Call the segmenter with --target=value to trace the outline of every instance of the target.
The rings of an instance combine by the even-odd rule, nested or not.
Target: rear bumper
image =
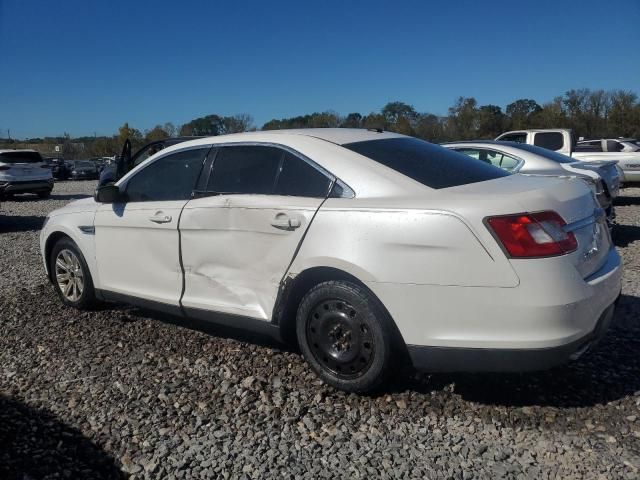
[[[418,369],[432,371],[516,371],[544,369],[563,362],[582,351],[606,330],[613,312],[612,306],[620,294],[622,270],[621,259],[612,247],[600,269],[587,278],[582,278],[566,258],[541,259],[534,264],[524,260],[520,267],[520,285],[508,288],[397,284],[367,282],[367,285],[386,307],[397,326],[408,349],[414,364]]]
[[[34,193],[46,191],[51,191],[53,188],[53,178],[49,179],[43,180],[19,181],[0,181],[0,194],[29,193]]]
[[[640,183],[640,170],[623,170],[624,176],[625,177],[621,180],[623,184],[636,183]]]
[[[611,323],[614,315],[616,302],[607,307],[600,316],[594,330],[582,338],[560,346],[544,348],[522,349],[485,349],[434,347],[409,345],[407,349],[415,369],[433,372],[519,372],[545,370],[577,359],[591,349],[603,337]]]

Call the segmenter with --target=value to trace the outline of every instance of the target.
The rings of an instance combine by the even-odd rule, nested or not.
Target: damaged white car
[[[312,129],[295,131],[254,132],[198,139],[166,148],[137,166],[115,184],[99,187],[94,198],[76,201],[50,214],[40,236],[46,270],[62,301],[71,307],[88,308],[97,300],[118,301],[168,312],[190,321],[213,322],[265,332],[296,341],[309,364],[324,381],[343,390],[362,392],[380,387],[398,362],[409,360],[416,368],[431,371],[519,371],[547,368],[580,355],[607,329],[621,286],[621,261],[611,242],[604,215],[589,187],[583,181],[510,175],[498,168],[417,139],[387,132],[344,129]]]

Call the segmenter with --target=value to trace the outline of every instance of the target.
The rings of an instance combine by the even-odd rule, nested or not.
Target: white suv
[[[406,359],[423,370],[525,370],[546,368],[582,354],[607,329],[621,285],[621,263],[609,236],[604,215],[589,187],[581,180],[511,175],[496,167],[415,138],[385,132],[344,129],[315,129],[294,131],[255,132],[198,139],[166,148],[137,166],[114,185],[99,187],[94,198],[77,201],[51,213],[40,235],[44,265],[63,303],[85,309],[96,300],[121,301],[174,314],[180,317],[253,329],[296,340],[309,364],[327,383],[349,391],[366,391],[378,387],[393,370],[394,363]]]
[[[53,180],[51,168],[43,159],[39,152],[32,150],[0,150],[0,198],[6,198],[15,194],[30,193],[35,193],[41,198],[45,198],[49,196],[53,188]]]

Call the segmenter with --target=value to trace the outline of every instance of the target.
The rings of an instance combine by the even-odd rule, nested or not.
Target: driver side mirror
[[[116,203],[124,200],[124,194],[120,190],[118,186],[112,184],[108,185],[99,186],[96,190],[94,196],[95,201],[101,203]]]

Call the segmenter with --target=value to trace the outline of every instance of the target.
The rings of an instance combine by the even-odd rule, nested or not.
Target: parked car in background
[[[607,330],[621,286],[621,262],[611,242],[604,215],[590,188],[580,179],[515,175],[428,142],[393,133],[352,129],[312,129],[241,133],[178,143],[151,156],[114,184],[98,187],[94,198],[75,201],[49,215],[40,237],[44,266],[63,304],[86,309],[97,299],[121,301],[165,311],[183,318],[253,329],[296,340],[306,360],[324,382],[348,391],[365,392],[379,387],[402,359],[408,358],[416,368],[431,371],[520,371],[546,368],[580,356]]]
[[[70,175],[70,170],[67,164],[64,159],[58,158],[50,157],[46,159],[51,169],[53,178],[57,180],[67,180]]]
[[[620,170],[621,184],[627,184],[640,183],[640,151],[605,151],[601,152],[587,151],[583,148],[578,149],[574,134],[571,129],[531,129],[503,133],[494,140],[501,141],[510,141],[538,146],[561,153],[581,161],[610,160],[616,161]]]
[[[613,222],[615,215],[613,201],[618,195],[620,182],[618,171],[615,167],[615,162],[609,161],[578,161],[565,155],[537,146],[514,142],[480,141],[467,141],[463,142],[450,142],[442,145],[445,147],[499,167],[512,173],[561,177],[572,176],[584,180],[591,188],[595,194],[601,207],[605,210],[609,224]]]
[[[597,139],[578,141],[576,147],[576,152],[636,152],[640,151],[640,143],[638,140],[630,138],[618,138],[614,139]]]
[[[151,156],[163,149],[186,141],[195,139],[200,137],[189,136],[187,137],[172,137],[161,140],[151,142],[143,146],[132,155],[130,141],[126,141],[121,155],[105,166],[100,175],[99,185],[104,185],[115,182],[134,167],[138,165]],[[118,160],[120,163],[120,172],[118,172]]]
[[[26,150],[0,150],[0,197],[7,198],[17,194],[31,193],[36,194],[41,198],[45,198],[49,196],[53,188],[53,181],[51,169],[38,151]]]
[[[72,162],[70,174],[70,178],[74,180],[95,180],[99,178],[99,173],[95,162],[88,160],[79,160]]]

